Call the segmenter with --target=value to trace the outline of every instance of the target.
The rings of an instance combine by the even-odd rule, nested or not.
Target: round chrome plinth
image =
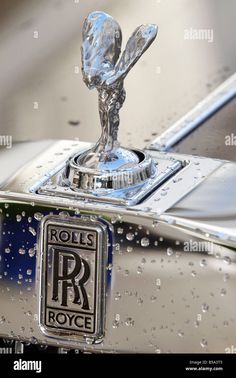
[[[126,189],[143,183],[155,174],[157,169],[150,156],[143,151],[118,148],[112,159],[110,154],[108,160],[104,159],[97,160],[96,156],[91,154],[91,157],[88,152],[81,155],[77,155],[71,159],[67,176],[69,180],[71,189],[76,190],[84,190],[92,192],[102,190],[115,190]]]
[[[135,167],[140,161],[140,158],[136,152],[131,150],[119,147],[115,148],[111,151],[107,152],[100,148],[104,146],[97,145],[97,146],[73,159],[76,165],[90,170],[103,171],[113,171],[122,170]]]

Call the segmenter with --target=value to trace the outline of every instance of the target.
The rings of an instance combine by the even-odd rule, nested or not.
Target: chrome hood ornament
[[[118,130],[120,121],[119,112],[125,100],[126,95],[124,87],[124,80],[127,74],[154,40],[157,34],[157,25],[140,25],[133,33],[129,39],[124,51],[120,58],[122,38],[122,33],[119,24],[110,16],[103,12],[92,12],[85,20],[83,27],[82,66],[83,80],[89,89],[97,88],[99,96],[99,111],[102,130],[101,136],[93,148],[81,155],[76,157],[71,161],[69,177],[74,189],[96,190],[101,189],[123,189],[143,182],[154,174],[156,170],[152,161],[144,152],[131,150],[120,147],[118,140]]]

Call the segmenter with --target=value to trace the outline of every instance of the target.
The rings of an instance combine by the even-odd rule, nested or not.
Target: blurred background
[[[100,133],[96,91],[89,91],[82,80],[80,51],[82,23],[89,12],[96,10],[102,10],[112,15],[122,27],[124,45],[135,28],[142,23],[156,23],[159,28],[158,37],[127,77],[125,84],[127,99],[121,111],[120,141],[126,146],[135,146],[141,148],[170,126],[223,81],[236,71],[235,25],[236,15],[236,0],[230,0],[139,0],[0,0],[0,135],[12,135],[13,142],[53,138],[58,139],[78,138],[83,141],[96,141]],[[205,40],[185,40],[184,35],[186,29],[213,29],[213,41]]]

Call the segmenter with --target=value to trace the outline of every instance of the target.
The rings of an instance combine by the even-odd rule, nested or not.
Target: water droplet
[[[7,253],[7,254],[11,252],[10,248],[8,247],[6,248],[5,249],[5,253]]]
[[[27,269],[27,273],[26,271],[27,275],[31,275],[32,274],[32,270],[31,269]]]
[[[112,323],[112,327],[114,328],[118,328],[120,324],[120,322],[116,320],[115,319]]]
[[[37,344],[38,342],[37,338],[36,338],[32,336],[30,339],[30,343],[33,344]]]
[[[86,337],[85,340],[87,345],[92,345],[94,341],[95,340],[91,337]]]
[[[35,250],[34,248],[30,248],[28,252],[30,257],[33,257],[34,256],[36,251]]]
[[[229,265],[230,263],[231,265],[231,258],[227,256],[225,256],[223,260],[225,263]]]
[[[121,295],[118,291],[115,295],[115,300],[117,301],[121,299]]]
[[[124,272],[125,276],[128,276],[129,274],[129,270],[125,270]]]
[[[26,251],[25,250],[24,248],[19,248],[18,252],[20,253],[18,254],[24,255]]]
[[[150,242],[148,238],[147,237],[143,237],[141,240],[141,246],[144,247],[148,247],[150,244]]]
[[[221,297],[222,296],[225,296],[227,294],[227,290],[224,288],[222,288],[220,292]]]
[[[200,343],[200,344],[202,348],[206,348],[208,344],[207,340],[206,339],[202,339]]]
[[[208,311],[209,309],[209,305],[205,303],[203,304],[202,305],[202,312],[204,312],[204,313]]]
[[[44,350],[43,351],[47,349],[48,347],[48,345],[42,345],[42,344],[39,346],[40,350]]]
[[[119,215],[114,215],[111,219],[111,223],[114,224],[121,220],[122,219],[121,215],[117,214]]]
[[[137,300],[137,302],[139,305],[143,304],[143,300],[140,296]]]
[[[162,190],[161,195],[161,196],[165,196],[169,193],[166,191],[163,192]]]
[[[130,253],[133,251],[133,248],[130,246],[127,247],[127,252]]]
[[[137,274],[142,274],[143,272],[143,268],[139,266],[137,269]]]
[[[5,321],[6,320],[4,316],[0,316],[0,324],[3,324]]]
[[[60,213],[59,211],[59,216],[64,218],[68,218],[70,216],[69,212],[65,211],[61,211]],[[82,220],[86,220],[86,216],[85,219]]]
[[[180,258],[182,254],[180,253],[182,252],[176,252],[175,255],[176,258]]]
[[[132,233],[127,233],[126,235],[126,239],[130,241],[132,241],[134,238],[134,234]]]
[[[152,224],[152,227],[155,228],[158,226],[158,221],[156,221],[154,220]]]
[[[21,222],[22,218],[23,217],[19,214],[17,214],[16,217],[17,222]]]
[[[200,324],[200,322],[198,320],[194,322],[194,327],[198,328]]]
[[[184,337],[184,332],[180,330],[178,332],[178,336],[180,337]]]
[[[36,232],[34,228],[33,227],[29,227],[29,232],[34,236],[36,236]]]
[[[230,276],[228,273],[226,273],[223,278],[223,281],[226,282],[229,280]]]
[[[113,266],[110,262],[110,265],[109,263],[106,269],[109,271],[111,271]]]
[[[172,248],[167,248],[167,254],[168,256],[172,256],[174,253],[174,252]]]
[[[200,262],[200,266],[202,267],[206,267],[207,266],[207,262],[206,259],[202,259]]]
[[[146,263],[146,259],[144,258],[142,258],[141,263],[144,264]]]
[[[133,319],[130,317],[128,317],[125,321],[125,325],[128,326],[133,327],[135,323]]]
[[[34,218],[39,221],[43,218],[43,214],[39,213],[41,212],[38,212],[34,213]]]
[[[123,228],[118,228],[117,231],[118,234],[123,234],[123,230],[124,232]]]
[[[9,204],[7,203],[5,203],[4,206],[6,209],[9,208]]]
[[[197,274],[196,271],[192,271],[191,274],[193,277],[196,277]]]
[[[173,179],[173,183],[177,183],[181,181],[182,179],[182,177],[177,177]]]

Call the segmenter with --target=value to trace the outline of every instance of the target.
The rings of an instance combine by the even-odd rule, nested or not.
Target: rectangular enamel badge
[[[65,219],[55,216],[47,216],[43,222],[41,228],[41,244],[42,250],[41,269],[41,300],[40,323],[43,332],[50,335],[59,335],[68,341],[68,335],[77,336],[78,340],[89,337],[95,340],[102,337],[103,332],[103,318],[105,287],[104,259],[106,255],[107,244],[106,237],[106,233],[103,224],[94,220],[69,217]]]

